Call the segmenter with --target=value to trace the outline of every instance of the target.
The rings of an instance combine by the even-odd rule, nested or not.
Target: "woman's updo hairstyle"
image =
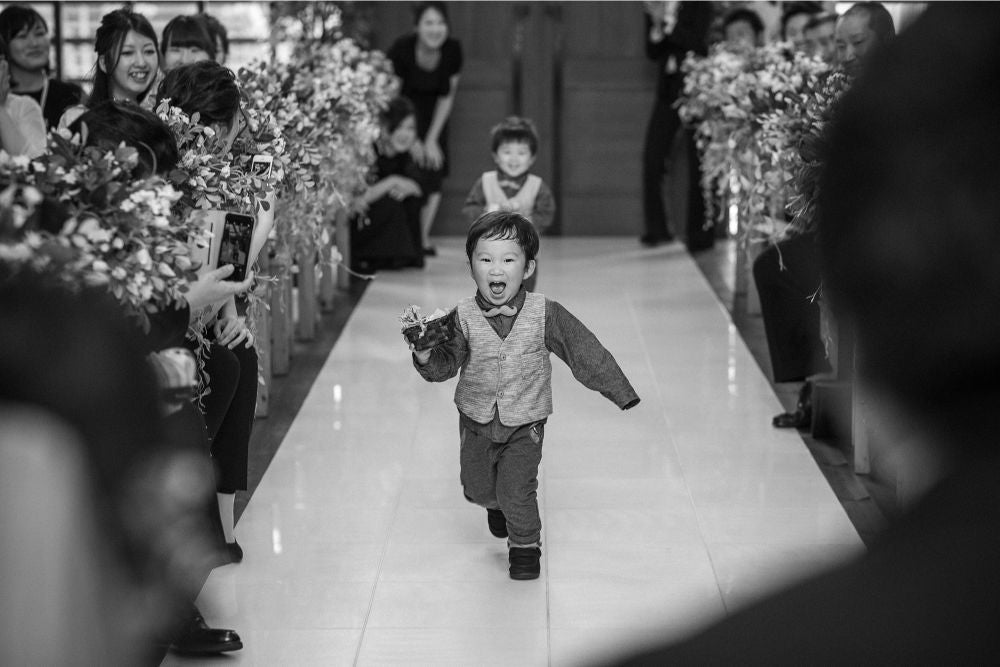
[[[177,67],[168,72],[160,83],[156,98],[158,103],[168,97],[172,106],[179,108],[189,115],[200,113],[200,121],[202,125],[219,124],[229,127],[240,107],[242,96],[235,74],[228,68],[212,60],[206,60]]]
[[[129,32],[133,31],[152,40],[154,47],[159,52],[157,35],[149,22],[143,15],[126,8],[121,8],[104,15],[97,30],[94,49],[98,57],[98,64],[94,74],[93,89],[87,106],[92,107],[111,98],[109,79],[119,61],[124,42]],[[152,87],[155,80],[155,71],[151,73],[149,87],[138,96],[137,101],[141,102]],[[103,70],[100,65],[102,59],[104,63]]]

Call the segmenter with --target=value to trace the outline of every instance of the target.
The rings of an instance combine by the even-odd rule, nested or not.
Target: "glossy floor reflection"
[[[443,239],[426,269],[381,274],[367,289],[236,528],[246,561],[214,571],[197,602],[212,625],[238,629],[246,648],[222,659],[197,662],[258,665],[583,665],[642,642],[664,640],[732,610],[790,579],[861,550],[861,541],[798,435],[769,426],[781,405],[693,261],[679,245],[642,250],[633,238],[544,238],[538,289],[561,303],[588,325],[614,354],[644,401],[628,413],[575,382],[565,365],[554,358],[554,413],[547,426],[539,495],[543,521],[543,570],[539,581],[517,582],[507,578],[505,542],[489,536],[485,511],[465,502],[459,485],[457,416],[452,398],[455,383],[427,384],[415,373],[396,318],[404,306],[449,307],[472,290],[461,238]],[[171,654],[163,664],[187,664]]]

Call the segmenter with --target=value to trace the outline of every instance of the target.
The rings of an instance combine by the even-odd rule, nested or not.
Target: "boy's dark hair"
[[[407,97],[401,96],[397,96],[390,101],[387,107],[381,114],[381,119],[386,131],[390,134],[396,130],[399,126],[407,117],[414,116],[416,112],[413,104]]]
[[[132,104],[107,101],[87,110],[68,127],[74,133],[81,132],[84,125],[87,129],[86,144],[112,150],[116,148],[123,142],[138,149],[139,162],[132,177],[143,178],[155,174],[165,175],[175,168],[179,160],[179,153],[174,135],[168,126],[155,114]]]
[[[724,31],[730,25],[741,21],[749,24],[754,32],[755,36],[759,38],[764,31],[764,27],[761,17],[754,11],[744,7],[739,7],[732,10],[725,15],[722,26]]]
[[[538,135],[535,126],[531,120],[517,116],[509,116],[491,129],[491,152],[495,153],[502,144],[509,143],[527,143],[532,155],[536,154],[538,146]]]
[[[198,48],[206,52],[213,60],[216,55],[216,44],[209,31],[207,23],[202,17],[194,16],[176,16],[167,23],[162,32],[161,48],[164,55],[170,47],[191,47]]]
[[[864,13],[867,17],[869,27],[877,38],[879,45],[883,46],[892,40],[896,33],[894,23],[891,15],[881,2],[859,2],[854,4],[845,12],[843,16],[860,13]]]
[[[172,106],[180,108],[189,115],[200,112],[200,122],[204,125],[219,123],[228,126],[239,109],[242,98],[235,74],[228,68],[212,60],[204,60],[198,62],[176,67],[166,74],[160,84],[156,98],[158,103],[166,98],[170,98]]]
[[[483,214],[473,223],[468,232],[466,243],[466,253],[470,262],[479,239],[515,240],[522,249],[528,261],[534,260],[537,255],[540,244],[539,235],[533,224],[520,214],[508,211],[494,211]]]
[[[440,13],[446,24],[450,24],[446,3],[437,1],[418,2],[414,8],[414,24],[418,24],[424,14],[428,9],[433,9]]]

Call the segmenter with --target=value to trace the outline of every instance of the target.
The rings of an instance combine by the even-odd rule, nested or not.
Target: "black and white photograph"
[[[1000,1],[907,2],[608,0],[176,1],[166,2],[0,1],[0,666],[560,667],[993,664],[1000,653],[1000,39]]]

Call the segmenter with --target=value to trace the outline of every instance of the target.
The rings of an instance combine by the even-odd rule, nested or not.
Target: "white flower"
[[[147,248],[140,248],[134,255],[135,259],[138,264],[144,268],[148,268],[151,264],[151,258]]]

